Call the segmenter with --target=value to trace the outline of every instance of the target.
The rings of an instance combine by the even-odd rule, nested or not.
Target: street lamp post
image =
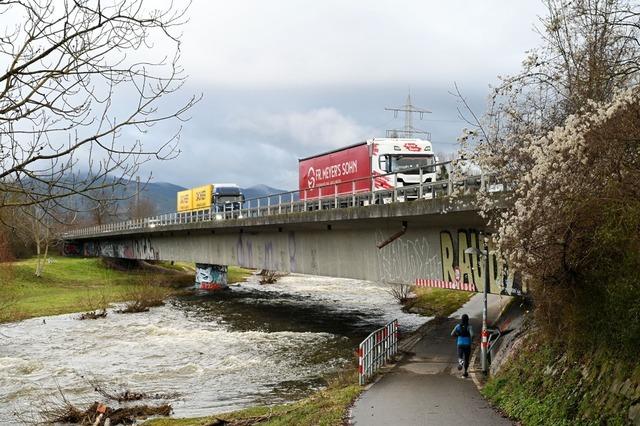
[[[484,275],[485,279],[483,295],[483,316],[481,336],[481,365],[483,373],[487,375],[488,369],[487,365],[488,357],[488,341],[487,318],[487,305],[489,282],[489,260],[488,241],[488,237],[484,236],[484,250],[485,266]]]
[[[481,339],[481,367],[484,374],[487,374],[488,370],[488,340],[487,317],[487,304],[489,284],[489,261],[488,238],[485,234],[484,238],[482,251],[474,247],[468,248],[465,250],[465,254],[474,254],[478,256],[478,259],[484,257],[485,262],[483,274],[484,276],[483,305]]]

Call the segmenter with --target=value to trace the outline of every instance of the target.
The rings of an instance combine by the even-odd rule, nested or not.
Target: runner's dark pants
[[[459,345],[457,346],[458,354],[458,358],[464,360],[464,370],[466,373],[469,365],[470,349],[470,345]]]

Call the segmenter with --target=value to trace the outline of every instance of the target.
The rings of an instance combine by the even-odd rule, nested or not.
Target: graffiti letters
[[[216,265],[196,263],[196,273],[195,282],[197,288],[207,290],[217,290],[227,288],[227,265]]]
[[[485,284],[485,273],[489,278],[489,292],[499,294],[507,294],[511,295],[520,294],[525,290],[518,275],[509,269],[505,262],[496,252],[493,242],[489,240],[488,245],[489,257],[488,270],[483,256],[480,256],[477,250],[470,254],[467,249],[471,248],[480,249],[482,244],[480,233],[470,230],[458,230],[455,240],[449,231],[441,231],[440,236],[442,271],[442,280],[446,283],[453,283],[455,287],[470,288],[482,292]]]
[[[149,238],[139,240],[100,241],[94,242],[86,242],[83,246],[83,254],[86,256],[96,256],[131,259],[160,260],[160,254],[158,250],[154,249]]]
[[[80,242],[64,242],[63,247],[63,254],[66,256],[79,256],[83,255],[83,244]]]
[[[378,251],[377,265],[378,269],[378,276],[381,281],[391,283],[408,282],[412,282],[415,277],[437,272],[437,259],[438,255],[437,251],[432,249],[426,237],[422,237],[409,238],[403,237],[386,246],[382,249]],[[376,241],[382,241],[387,238],[379,230],[376,234]]]

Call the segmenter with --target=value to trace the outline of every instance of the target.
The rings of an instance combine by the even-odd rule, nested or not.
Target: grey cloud
[[[402,127],[404,118],[385,111],[384,106],[402,105],[408,88],[401,86],[358,86],[353,87],[327,87],[303,90],[243,90],[214,87],[201,88],[206,98],[191,112],[192,120],[185,123],[180,144],[182,152],[180,157],[168,163],[149,163],[144,166],[145,171],[153,170],[156,181],[167,181],[186,186],[210,182],[231,181],[246,186],[262,183],[291,190],[297,185],[297,159],[312,154],[374,137],[384,137],[386,129]],[[456,149],[455,142],[465,124],[457,118],[457,100],[448,92],[454,88],[452,84],[444,87],[438,86],[412,87],[412,95],[415,103],[433,110],[421,121],[417,115],[414,119],[415,127],[430,131],[436,152],[448,152]],[[486,89],[460,84],[476,113],[483,110],[485,101]],[[171,129],[158,127],[145,138],[151,138]],[[195,87],[187,87],[184,91],[195,91]]]
[[[228,120],[227,125],[231,131],[248,132],[257,136],[280,142],[292,141],[300,148],[295,151],[300,154],[306,153],[309,149],[314,150],[339,147],[365,139],[372,134],[372,129],[357,123],[352,119],[342,114],[335,108],[318,108],[313,110],[278,113],[256,113],[248,116],[232,117]]]
[[[381,0],[358,0],[347,2],[337,0],[315,1],[282,0],[274,1],[248,0],[240,2],[197,2],[193,4],[189,26],[185,31],[183,54],[186,69],[197,81],[241,87],[307,87],[342,84],[387,84],[420,79],[445,84],[454,79],[466,78],[479,84],[485,81],[486,75],[514,71],[513,54],[536,44],[537,36],[531,30],[535,18],[543,9],[539,2],[517,2],[505,0],[431,2],[417,1],[390,2]]]
[[[184,124],[181,143],[182,155],[171,163],[145,163],[144,171],[154,171],[155,181],[168,181],[187,186],[206,182],[233,181],[245,186],[261,183],[289,189],[297,186],[297,158],[384,134],[386,129],[402,126],[402,116],[395,118],[383,107],[402,105],[410,88],[414,103],[434,111],[421,121],[415,118],[415,126],[430,131],[436,152],[451,152],[465,123],[458,119],[459,102],[449,93],[457,81],[476,113],[483,114],[489,84],[496,84],[496,74],[507,74],[518,69],[524,52],[537,44],[537,36],[530,30],[542,8],[540,3],[491,0],[480,2],[426,2],[410,1],[399,4],[385,1],[321,2],[283,0],[268,2],[254,0],[222,3],[195,1],[190,13],[192,19],[185,28],[182,49],[184,67],[191,77],[183,90],[185,94],[202,92],[205,98],[192,112],[192,120]],[[144,137],[163,136],[161,125]]]

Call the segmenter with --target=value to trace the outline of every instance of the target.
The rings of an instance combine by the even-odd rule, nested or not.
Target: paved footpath
[[[510,421],[494,411],[480,395],[471,378],[463,378],[457,368],[457,358],[454,338],[449,335],[461,314],[466,313],[470,316],[476,337],[480,335],[482,304],[482,295],[477,294],[449,319],[433,322],[426,335],[415,346],[412,350],[414,354],[408,356],[361,395],[355,403],[351,413],[351,421],[353,425],[362,426],[405,426],[512,425]],[[501,307],[507,301],[496,296],[489,296],[489,322],[496,318]]]

